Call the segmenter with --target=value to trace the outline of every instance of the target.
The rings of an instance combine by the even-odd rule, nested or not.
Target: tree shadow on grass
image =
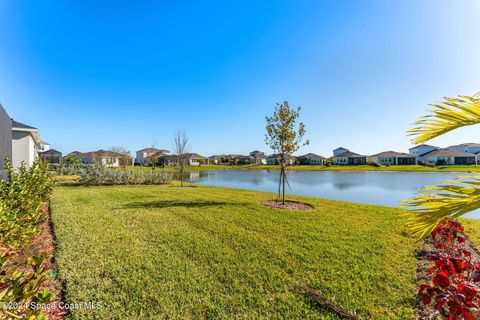
[[[138,202],[134,202],[126,204],[123,208],[132,209],[145,208],[143,209],[154,208],[161,208],[180,207],[193,208],[210,207],[230,205],[236,205],[234,206],[243,205],[247,205],[247,203],[230,202],[220,201],[192,201],[170,200],[160,200],[162,201]]]

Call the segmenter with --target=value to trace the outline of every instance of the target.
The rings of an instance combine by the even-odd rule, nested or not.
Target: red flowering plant
[[[427,270],[427,274],[431,275],[431,285],[423,284],[419,287],[418,294],[421,301],[424,305],[433,305],[434,309],[446,319],[450,320],[461,319],[467,320],[480,319],[480,262],[472,260],[472,252],[466,247],[465,243],[464,228],[459,222],[452,220],[444,220],[432,231],[431,235],[436,249],[436,253],[430,255],[428,259],[433,262],[433,266]]]

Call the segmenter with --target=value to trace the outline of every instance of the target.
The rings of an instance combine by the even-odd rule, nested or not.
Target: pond
[[[287,193],[297,195],[345,201],[394,207],[398,206],[402,200],[411,198],[421,187],[440,184],[444,181],[453,179],[459,176],[464,176],[466,173],[430,172],[367,172],[311,171],[288,171],[290,188],[287,188]],[[210,171],[189,172],[189,180],[192,182],[212,186],[247,189],[251,190],[271,192],[277,192],[279,171],[259,170],[214,170]],[[468,217],[480,218],[480,212],[471,212]]]

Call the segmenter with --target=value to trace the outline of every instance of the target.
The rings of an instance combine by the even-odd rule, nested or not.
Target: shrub
[[[136,171],[120,171],[109,169],[100,164],[93,165],[84,167],[77,171],[80,178],[80,182],[85,185],[153,185],[170,183],[172,179],[172,175],[165,172],[158,172],[150,171],[152,172]]]
[[[431,235],[434,242],[434,247],[439,251],[429,256],[429,260],[433,262],[433,266],[426,272],[431,276],[431,284],[422,284],[419,288],[418,293],[419,297],[423,304],[428,305],[433,304],[435,310],[443,317],[450,320],[459,319],[472,320],[480,318],[480,262],[472,260],[472,253],[465,245],[465,237],[463,234],[464,228],[459,222],[451,220],[446,220],[441,223],[432,231]]]
[[[14,170],[9,160],[5,159],[5,166],[8,173],[8,179],[0,182],[0,300],[2,304],[2,312],[8,316],[0,315],[0,319],[45,319],[40,309],[30,308],[32,303],[49,303],[52,295],[47,288],[40,290],[47,273],[45,265],[48,259],[47,253],[42,253],[37,256],[21,258],[19,254],[28,243],[33,235],[37,234],[44,215],[42,211],[52,192],[53,184],[50,178],[47,168],[37,161],[28,169],[22,164],[18,171]]]

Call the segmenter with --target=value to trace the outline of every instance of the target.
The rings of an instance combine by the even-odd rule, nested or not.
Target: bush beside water
[[[75,175],[79,176],[79,182],[84,185],[152,185],[167,184],[172,181],[173,175],[169,173],[163,172],[127,171],[115,170],[106,167],[100,164],[88,165],[69,164],[65,165],[61,164],[62,165],[53,165],[49,167],[59,175]]]

